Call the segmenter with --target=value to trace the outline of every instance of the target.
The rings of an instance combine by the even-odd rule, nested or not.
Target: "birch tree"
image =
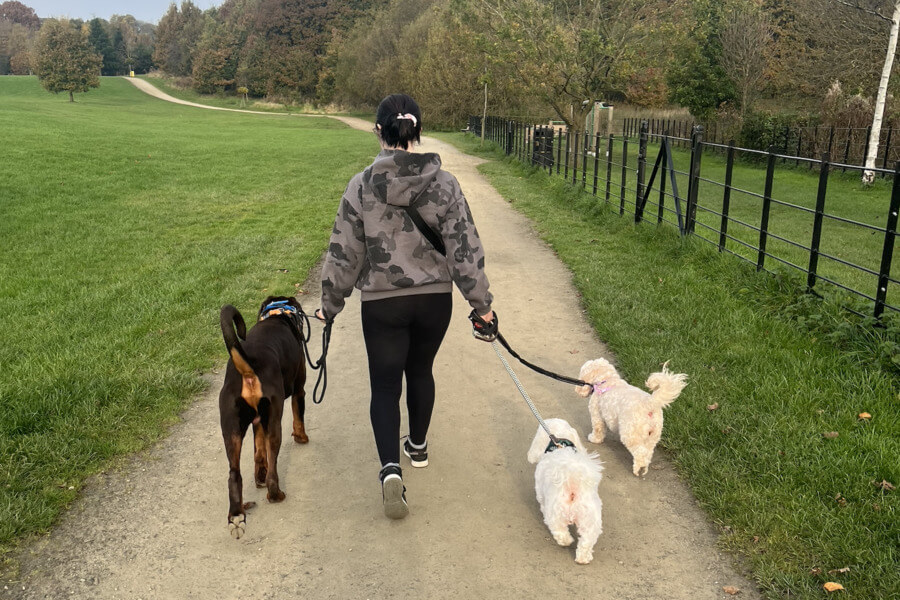
[[[891,27],[889,36],[887,53],[883,67],[878,89],[871,132],[862,180],[865,185],[872,185],[875,176],[874,169],[877,157],[880,139],[880,135],[887,95],[888,85],[897,47],[898,35],[900,28],[900,0],[895,0],[893,15],[891,19]]]

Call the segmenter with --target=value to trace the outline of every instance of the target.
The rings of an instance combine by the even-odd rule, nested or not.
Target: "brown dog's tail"
[[[240,342],[246,339],[246,326],[242,316],[236,308],[230,305],[224,305],[220,313],[220,325],[227,348],[233,363],[242,377],[242,398],[252,407],[256,410],[262,395],[260,382]]]
[[[231,353],[232,348],[238,347],[241,354],[240,341],[246,339],[246,326],[242,316],[238,310],[232,305],[224,305],[220,312],[220,324],[227,350]]]

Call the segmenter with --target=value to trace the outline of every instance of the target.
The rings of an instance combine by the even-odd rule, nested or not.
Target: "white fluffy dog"
[[[607,429],[617,436],[633,456],[633,473],[637,476],[647,473],[655,447],[660,439],[663,425],[663,409],[678,397],[686,384],[686,374],[672,374],[664,363],[662,372],[652,373],[645,382],[652,395],[627,383],[607,360],[601,358],[586,362],[580,369],[580,379],[593,385],[578,387],[578,393],[584,397],[590,396],[589,409],[593,429],[588,438],[590,442],[599,444],[603,442]]]
[[[602,530],[601,512],[602,504],[597,491],[602,475],[602,464],[594,453],[587,453],[575,429],[562,419],[547,419],[546,424],[556,438],[569,440],[575,447],[553,445],[544,429],[539,426],[527,455],[528,462],[537,465],[535,471],[535,491],[546,525],[557,543],[562,546],[570,546],[574,540],[567,526],[575,524],[579,538],[576,549],[575,561],[580,564],[589,564],[593,558],[593,548]]]

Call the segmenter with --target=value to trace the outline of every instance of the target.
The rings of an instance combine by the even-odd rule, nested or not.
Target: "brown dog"
[[[257,487],[267,487],[267,500],[280,503],[286,496],[279,486],[277,459],[282,439],[281,422],[285,398],[291,396],[293,417],[293,439],[298,443],[309,442],[304,427],[306,365],[303,353],[301,319],[302,309],[294,298],[269,297],[262,303],[257,324],[248,333],[242,316],[234,306],[224,305],[220,313],[220,325],[230,357],[219,399],[221,426],[230,471],[228,484],[229,496],[228,522],[231,535],[237,539],[243,535],[246,521],[245,510],[255,504],[242,502],[242,477],[240,471],[240,457],[243,439],[249,426],[253,423],[254,443],[255,480]]]

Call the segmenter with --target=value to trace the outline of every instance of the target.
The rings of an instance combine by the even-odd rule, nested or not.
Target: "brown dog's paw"
[[[293,434],[292,436],[295,442],[299,444],[304,444],[309,442],[309,440],[308,436],[304,433],[299,433],[301,434]]]
[[[245,532],[246,522],[245,515],[242,514],[229,517],[229,525],[230,535],[235,539],[240,539]]]
[[[283,491],[280,490],[274,495],[270,493],[267,493],[267,501],[274,503],[280,502],[284,500],[286,496]]]

